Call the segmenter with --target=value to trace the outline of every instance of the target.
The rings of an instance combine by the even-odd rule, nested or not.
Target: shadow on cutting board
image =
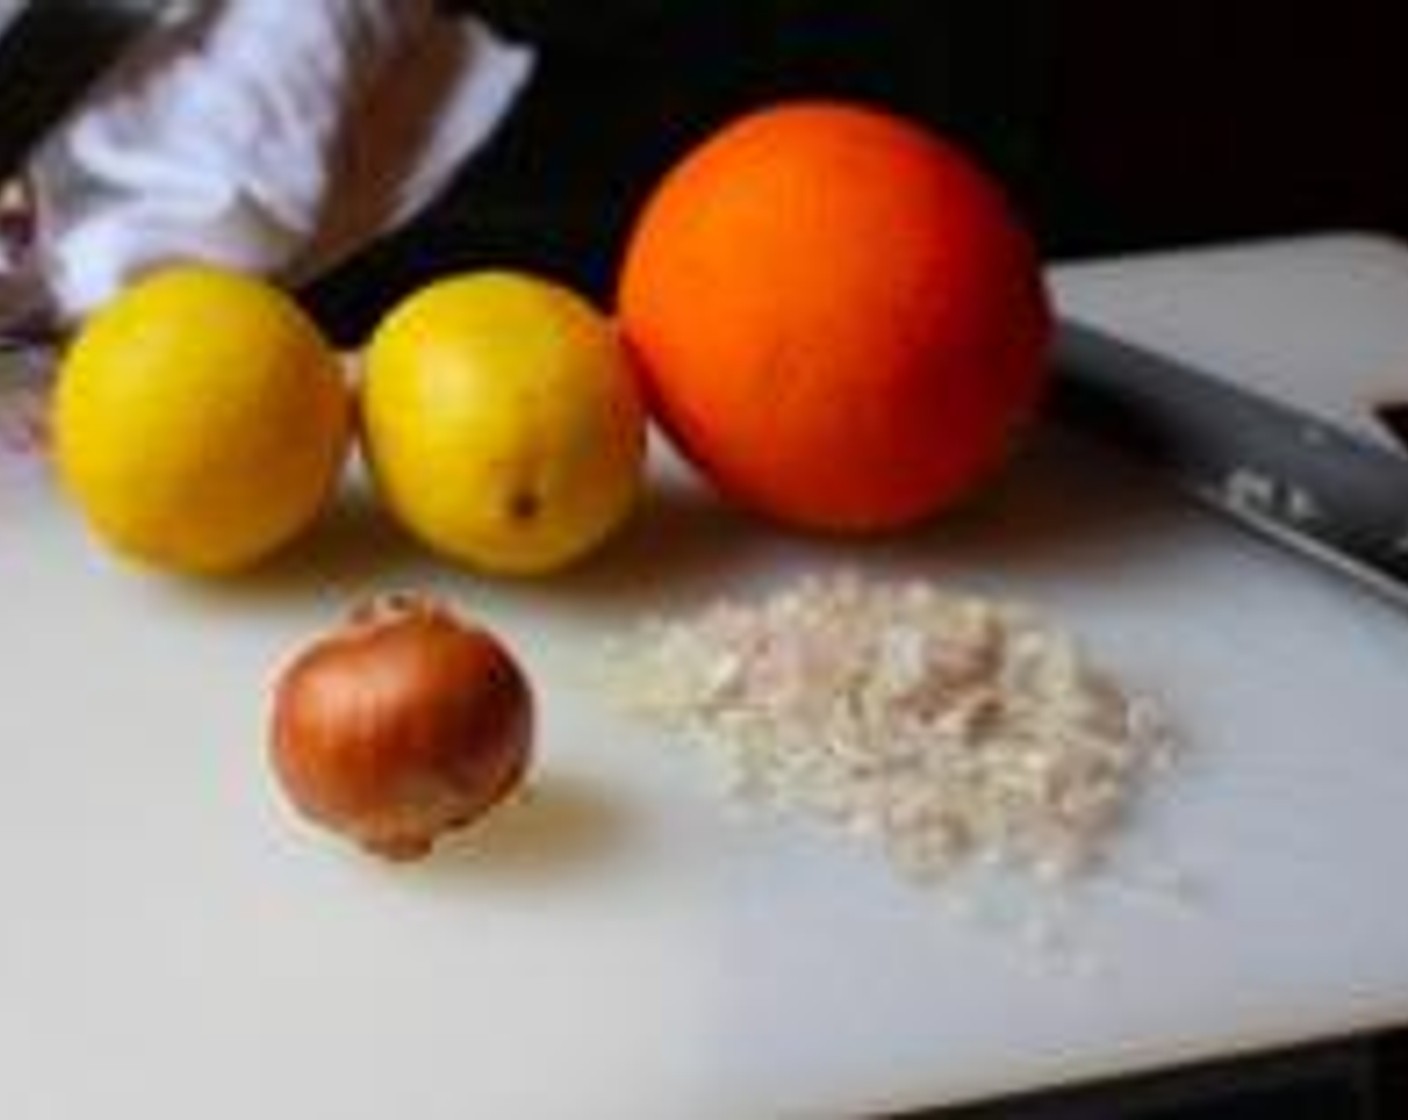
[[[937,519],[924,533],[925,546],[950,566],[1019,579],[1056,577],[1069,582],[1104,584],[1141,563],[1144,556],[1157,563],[1162,545],[1186,532],[1188,515],[1203,515],[1169,488],[1166,481],[1109,449],[1048,423],[1033,432],[1005,469],[969,501]]]
[[[1065,432],[1043,427],[995,480],[967,503],[936,518],[930,526],[872,538],[793,534],[726,504],[699,485],[671,472],[665,481],[655,480],[636,515],[607,546],[577,565],[543,578],[493,580],[495,594],[576,615],[659,608],[662,599],[690,600],[708,596],[765,566],[758,561],[785,556],[795,565],[801,545],[808,568],[819,571],[898,564],[913,572],[915,559],[932,560],[932,576],[1108,583],[1144,561],[1157,562],[1161,542],[1186,530],[1188,509],[1155,478]],[[459,576],[472,581],[489,579],[437,559],[390,518],[363,484],[348,485],[318,525],[303,539],[258,568],[200,591],[219,598],[273,605],[337,592],[352,597]]]
[[[624,806],[609,791],[581,778],[547,770],[530,776],[526,787],[479,822],[441,839],[432,855],[410,870],[419,877],[435,881],[453,877],[491,878],[517,882],[545,879],[557,880],[572,873],[596,868],[616,851],[623,850],[630,831]]]

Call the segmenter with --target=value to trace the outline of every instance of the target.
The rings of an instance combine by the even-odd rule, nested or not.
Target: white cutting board
[[[727,513],[671,474],[620,545],[575,576],[539,584],[496,584],[434,565],[353,502],[304,550],[248,582],[203,588],[125,571],[92,551],[36,466],[7,457],[0,479],[0,1115],[10,1120],[295,1118],[302,1120],[843,1115],[978,1097],[1408,1019],[1408,616],[1168,495],[1117,460],[1058,438],[1034,450],[984,503],[913,539],[867,547],[794,541]],[[844,565],[876,573],[911,572],[1034,601],[1074,627],[1134,684],[1163,699],[1190,742],[1185,762],[1145,806],[1112,869],[1067,904],[984,888],[926,892],[897,881],[870,851],[815,828],[725,813],[699,760],[609,714],[586,681],[601,637],[643,613],[779,583],[800,570]],[[474,838],[417,867],[382,867],[301,826],[275,795],[262,758],[266,684],[284,654],[365,592],[408,586],[448,592],[518,646],[538,682],[545,716],[534,800],[506,809]],[[1360,238],[1331,238],[1071,268],[1057,276],[1064,303],[1197,357],[1344,378],[1394,362],[1408,385],[1408,251]],[[1066,941],[1058,952],[1029,945],[1023,935],[1033,914]]]
[[[1408,329],[1395,324],[1408,310],[1408,252],[1399,242],[1371,236],[1324,235],[1132,259],[1114,259],[1073,269],[1061,285],[1066,310],[1077,317],[1116,324],[1131,337],[1331,420],[1380,445],[1399,448],[1389,431],[1374,416],[1375,405],[1408,402]]]

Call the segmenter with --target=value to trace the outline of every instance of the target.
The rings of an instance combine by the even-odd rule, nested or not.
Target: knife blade
[[[1236,521],[1373,586],[1408,607],[1408,457],[1365,441],[1338,425],[1087,324],[1065,318],[1058,328],[1054,357],[1056,372],[1052,408],[1055,419],[1116,445],[1157,469],[1183,490]]]

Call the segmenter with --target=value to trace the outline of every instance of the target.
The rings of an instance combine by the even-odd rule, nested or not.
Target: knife
[[[1055,384],[1052,406],[1055,419],[1112,443],[1158,469],[1182,489],[1240,523],[1372,585],[1408,607],[1408,457],[1370,443],[1338,425],[1107,332],[1068,318],[1060,322],[1055,347]]]

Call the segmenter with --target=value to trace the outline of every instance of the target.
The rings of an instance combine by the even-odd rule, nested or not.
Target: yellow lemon
[[[154,273],[125,290],[84,324],[60,365],[54,411],[55,454],[61,481],[98,537],[128,557],[165,568],[202,574],[246,567],[289,540],[315,517],[334,484],[351,439],[351,397],[336,355],[290,297],[257,279],[207,266],[179,265]]]
[[[388,506],[414,534],[449,558],[492,573],[529,575],[561,568],[596,548],[629,515],[640,488],[645,450],[645,415],[635,374],[611,324],[584,299],[557,284],[519,273],[488,271],[447,278],[418,291],[392,310],[375,331],[367,352],[363,390],[363,431],[373,475]]]

